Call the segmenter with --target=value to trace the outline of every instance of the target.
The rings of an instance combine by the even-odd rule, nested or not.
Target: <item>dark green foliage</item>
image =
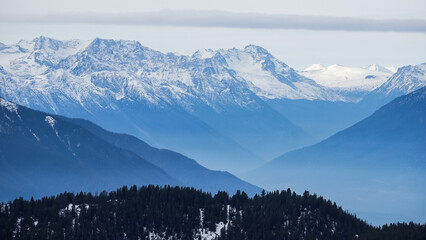
[[[387,224],[381,227],[377,228],[372,228],[367,231],[360,234],[359,239],[372,240],[382,240],[380,239],[395,240],[401,239],[408,240],[422,240],[426,239],[426,224],[416,224],[412,222],[408,223],[399,223],[387,225]]]
[[[0,206],[0,239],[135,239],[149,239],[154,232],[160,239],[201,239],[201,231],[216,232],[217,225],[221,222],[225,225],[217,239],[344,239],[351,239],[358,235],[367,239],[387,238],[388,235],[397,236],[394,232],[414,237],[424,233],[424,226],[410,224],[385,226],[381,229],[373,228],[329,201],[306,192],[301,196],[289,190],[266,193],[249,198],[245,192],[238,191],[233,197],[224,192],[219,192],[214,196],[193,188],[171,187],[162,187],[150,185],[139,188],[135,186],[122,188],[110,193],[104,192],[94,195],[87,193],[64,193],[54,197],[45,197],[40,200],[25,200],[21,198]]]

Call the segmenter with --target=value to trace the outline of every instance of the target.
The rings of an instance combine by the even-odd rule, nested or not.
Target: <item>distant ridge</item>
[[[59,116],[32,110],[7,101],[0,97],[0,201],[6,201],[21,196],[28,198],[32,196],[37,198],[66,191],[74,192],[83,190],[93,192],[107,190],[111,190],[121,185],[131,185],[135,184],[144,185],[151,184],[179,186],[192,186],[209,191],[236,191],[236,189],[246,190],[249,195],[262,191],[261,189],[245,182],[228,173],[209,170],[201,166],[193,160],[172,151],[155,149],[143,142],[131,136],[110,133],[87,121],[80,125],[81,120],[72,120]],[[124,143],[135,144],[137,148],[143,145],[143,149],[136,148],[138,154],[110,143],[87,129],[83,125],[89,126],[93,129],[108,135],[110,140],[130,139]],[[157,165],[168,167],[167,172]],[[144,160],[149,157],[150,161]]]
[[[307,189],[334,199],[366,219],[372,219],[373,223],[380,224],[389,219],[409,221],[415,219],[419,222],[424,222],[426,210],[423,203],[426,196],[426,147],[426,86],[407,95],[399,97],[382,107],[369,117],[315,145],[289,152],[271,161],[255,171],[246,174],[246,178],[268,189],[278,189],[286,186],[301,191]]]

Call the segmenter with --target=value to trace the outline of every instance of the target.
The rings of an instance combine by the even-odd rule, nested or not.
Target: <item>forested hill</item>
[[[403,224],[387,226],[382,229],[373,227],[345,211],[330,201],[305,192],[302,196],[288,190],[279,192],[263,193],[250,198],[242,191],[230,196],[225,192],[219,192],[214,196],[193,188],[171,187],[160,187],[151,185],[138,188],[134,186],[129,188],[125,186],[113,192],[104,192],[94,195],[90,193],[64,193],[57,196],[45,197],[40,200],[23,200],[22,198],[0,205],[0,239],[149,239],[161,240],[166,239],[251,239],[255,240],[270,239],[379,239],[406,236],[411,237],[399,239],[425,239],[425,225]],[[400,236],[395,233],[404,234]]]

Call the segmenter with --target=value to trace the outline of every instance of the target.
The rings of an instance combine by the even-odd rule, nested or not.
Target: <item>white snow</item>
[[[95,42],[75,40],[65,41],[50,40],[46,38],[38,38],[31,41],[22,41],[0,51],[0,64],[7,73],[0,73],[0,80],[7,79],[0,86],[0,92],[9,99],[16,99],[17,103],[61,114],[59,106],[74,104],[89,113],[102,109],[117,109],[118,101],[142,101],[155,106],[177,105],[189,111],[193,110],[195,103],[202,102],[219,112],[223,106],[235,105],[244,108],[253,108],[260,105],[254,94],[264,99],[298,99],[338,101],[347,101],[346,97],[336,90],[370,91],[383,83],[390,73],[358,68],[347,68],[343,71],[341,66],[333,66],[325,67],[317,64],[310,67],[300,75],[284,63],[275,58],[260,47],[248,46],[244,49],[236,49],[220,50],[202,49],[190,56],[164,54],[144,47],[142,51],[140,44],[134,41],[120,41],[110,42],[108,49],[101,38]],[[42,65],[35,61],[36,53],[54,66]],[[94,57],[88,50],[99,42],[99,49]],[[45,45],[40,49],[35,46],[44,41]],[[82,70],[78,73],[72,72],[74,68]],[[65,59],[62,65],[54,65]],[[138,57],[141,50],[144,58]],[[365,78],[368,74],[375,77]],[[53,46],[45,42],[52,41]]]
[[[324,70],[325,68],[323,65],[319,64],[312,64],[312,65],[305,69],[305,71],[313,71]]]
[[[71,203],[64,208],[59,210],[59,216],[65,216],[65,212],[68,212],[73,210],[73,206],[74,207],[74,211],[77,215],[78,218],[82,210],[82,208],[88,209],[91,207],[87,204],[81,204],[83,205],[75,204],[75,205]]]
[[[202,49],[198,50],[198,51],[194,53],[194,56],[199,58],[204,59],[212,58],[216,53],[214,50],[210,49]]]
[[[171,236],[168,238],[165,237],[166,233],[164,232],[160,234],[159,233],[151,232],[149,234],[149,240],[171,240],[176,239],[176,236]]]
[[[50,61],[55,64],[69,56],[73,55],[83,50],[89,45],[91,41],[72,40],[66,41],[60,41],[52,39],[50,40],[59,43],[59,49],[54,49],[50,48],[49,39],[50,38],[40,37],[29,41],[27,40],[23,40],[14,45],[11,45],[0,51],[0,64],[6,71],[16,75],[21,75],[21,76],[37,74],[42,74],[49,69],[35,62],[35,54],[49,60]],[[45,41],[45,46],[39,49],[38,48],[41,41]]]
[[[396,72],[398,70],[394,67],[385,67],[378,64],[372,64],[365,68],[372,71],[374,71],[387,73],[391,73],[392,74]]]
[[[204,210],[202,209],[198,210],[200,211],[200,227],[202,228],[203,227],[204,219]]]
[[[54,128],[55,130],[55,125],[56,121],[53,117],[49,116],[46,116],[45,118],[45,122],[49,124],[53,130]]]
[[[38,142],[40,142],[40,138],[30,129],[29,130],[31,133],[35,138]]]
[[[25,219],[22,217],[18,217],[17,220],[16,224],[17,226],[17,232],[21,232],[21,222]]]
[[[0,212],[2,213],[6,212],[6,207],[10,207],[8,206],[10,205],[1,203],[0,206]]]
[[[332,92],[323,89],[314,82],[302,77],[298,79],[291,79],[289,75],[291,70],[291,68],[274,58],[266,59],[266,57],[253,56],[252,53],[253,49],[251,47],[249,52],[233,49],[223,52],[227,61],[229,68],[237,72],[243,82],[244,80],[249,84],[250,90],[257,94],[258,96],[269,99],[281,98],[294,99],[306,99],[311,100],[315,99],[332,100],[332,101],[339,100],[339,97]],[[271,61],[274,65],[274,71],[264,69],[264,65],[267,60]],[[292,85],[287,84],[278,78],[278,76],[289,80]]]
[[[314,66],[309,67],[304,71],[298,73],[304,76],[310,78],[322,86],[338,90],[361,91],[371,91],[383,84],[392,74],[391,72],[385,72],[369,69],[357,67],[351,67],[334,64],[327,67],[322,68],[318,68]]]
[[[386,96],[393,94],[396,96],[407,94],[424,86],[426,86],[426,63],[413,66],[407,66],[399,68],[397,72],[387,81],[381,86],[375,90],[375,93],[382,94]]]
[[[0,99],[0,106],[4,107],[5,108],[10,112],[12,112],[16,114],[18,114],[18,105],[14,103],[7,101],[1,98]]]
[[[230,218],[230,213],[232,212],[236,212],[236,208],[231,208],[230,204],[226,206],[227,216],[227,221],[226,223],[222,222],[216,223],[216,227],[215,231],[211,231],[207,228],[203,228],[204,216],[204,209],[200,209],[200,227],[197,231],[195,235],[194,240],[199,238],[199,237],[203,240],[213,240],[219,237],[220,237],[222,229],[223,229],[227,230],[230,224],[232,224]],[[242,214],[242,212],[239,213]]]

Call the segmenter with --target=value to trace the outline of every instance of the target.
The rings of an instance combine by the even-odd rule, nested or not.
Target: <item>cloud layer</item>
[[[201,27],[247,28],[266,29],[294,29],[317,30],[342,31],[373,31],[382,32],[386,31],[399,32],[426,32],[426,20],[420,19],[374,19],[343,17],[319,16],[304,16],[298,15],[276,14],[246,13],[234,13],[223,11],[169,10],[163,10],[154,12],[114,13],[104,13],[78,12],[70,13],[54,13],[42,15],[4,15],[0,16],[0,22],[19,23],[65,24],[100,24],[133,25],[170,26]]]

